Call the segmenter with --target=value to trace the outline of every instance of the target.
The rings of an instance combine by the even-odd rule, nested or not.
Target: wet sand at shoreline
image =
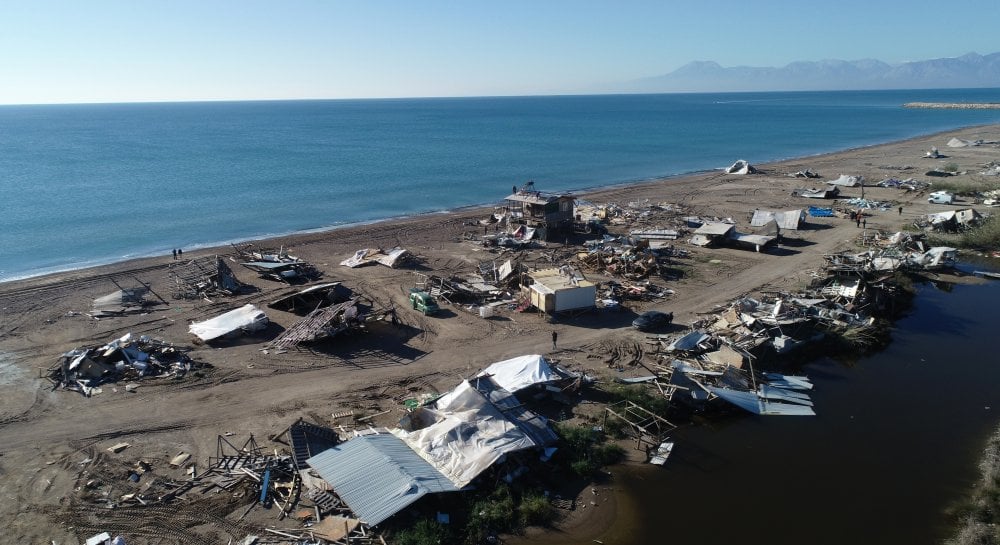
[[[805,285],[822,265],[822,254],[852,249],[861,230],[842,218],[808,218],[810,228],[785,237],[797,239],[778,253],[757,253],[731,249],[702,249],[677,241],[692,254],[680,280],[653,280],[677,293],[660,302],[630,304],[629,313],[594,313],[550,323],[538,315],[504,310],[487,321],[460,307],[445,306],[450,316],[427,318],[407,309],[406,292],[421,275],[471,271],[479,261],[498,257],[473,240],[483,229],[473,224],[493,210],[485,207],[260,241],[263,246],[284,246],[324,271],[323,281],[338,281],[383,303],[399,307],[403,328],[372,327],[366,336],[337,341],[331,350],[263,354],[254,338],[215,347],[193,344],[187,325],[248,303],[258,304],[279,327],[288,327],[299,317],[266,308],[266,303],[288,288],[233,267],[239,279],[260,289],[256,293],[211,301],[169,300],[171,256],[149,258],[0,284],[0,352],[9,360],[0,369],[6,394],[0,408],[0,468],[6,477],[1,485],[0,520],[13,541],[75,543],[79,535],[65,526],[59,512],[81,481],[79,461],[119,441],[131,442],[124,459],[162,459],[184,449],[202,464],[215,453],[216,435],[253,433],[260,439],[277,432],[299,417],[329,422],[331,413],[354,407],[373,413],[390,411],[374,420],[376,425],[392,425],[404,414],[400,398],[424,391],[443,392],[490,363],[522,354],[543,353],[569,367],[600,375],[608,370],[600,360],[586,357],[608,345],[642,339],[628,326],[635,314],[653,308],[673,311],[676,323],[691,323],[697,314],[741,294],[765,290],[792,290]],[[945,148],[948,139],[1000,141],[1000,124],[956,130],[888,144],[756,166],[761,173],[743,176],[711,172],[581,194],[594,203],[644,201],[682,205],[686,215],[732,217],[740,231],[748,232],[747,214],[754,209],[788,210],[832,203],[792,197],[792,189],[818,186],[842,174],[863,175],[869,185],[889,177],[936,181],[922,173],[951,162],[969,173],[947,179],[949,183],[974,182],[983,163],[999,158],[996,146]],[[50,367],[62,353],[79,346],[102,343],[130,331],[193,347],[191,357],[213,367],[204,377],[175,384],[144,380],[134,393],[107,384],[100,395],[87,399],[74,392],[52,391],[37,370]],[[126,280],[134,276],[149,283],[169,301],[146,314],[96,320],[83,315],[94,298],[116,290],[110,279]],[[534,543],[586,542],[615,530],[615,518],[628,509],[626,498],[571,513],[558,532],[528,533]],[[866,186],[865,197],[894,203],[889,211],[872,211],[866,227],[894,233],[926,213],[965,207],[927,204],[925,194]],[[360,248],[402,246],[420,257],[419,269],[376,266],[348,270],[338,263]],[[524,263],[551,266],[574,254],[560,242],[528,251]],[[822,175],[820,180],[791,179],[788,174],[807,169]],[[186,252],[186,257],[232,252],[229,247]],[[947,153],[945,160],[923,158],[932,146]],[[551,331],[559,333],[560,350],[551,351]],[[860,188],[842,188],[842,197],[860,196]],[[266,513],[254,523],[275,525]],[[601,490],[602,497],[615,497],[614,490]],[[595,283],[608,278],[588,276]]]

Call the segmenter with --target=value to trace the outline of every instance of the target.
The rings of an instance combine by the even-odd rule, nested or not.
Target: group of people
[[[182,258],[183,254],[183,250],[181,249],[173,249],[172,251],[173,255],[173,259],[177,259]]]

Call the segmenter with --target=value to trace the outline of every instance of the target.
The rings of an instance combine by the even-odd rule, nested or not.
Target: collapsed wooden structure
[[[174,281],[174,298],[194,299],[218,294],[230,296],[239,294],[245,290],[246,286],[238,280],[231,269],[219,255],[210,255],[171,264],[169,272]]]

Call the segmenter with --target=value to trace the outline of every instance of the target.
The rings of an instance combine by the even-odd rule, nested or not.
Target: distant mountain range
[[[916,61],[895,65],[872,59],[852,61],[832,60],[794,62],[783,67],[724,67],[713,61],[698,61],[690,63],[668,74],[635,80],[625,85],[624,92],[696,92],[763,91],[848,90],[1000,87],[1000,53],[985,55],[970,53],[959,57]]]

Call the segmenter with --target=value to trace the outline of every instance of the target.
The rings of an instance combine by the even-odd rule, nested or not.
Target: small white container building
[[[580,272],[567,266],[540,270],[527,274],[532,281],[530,285],[523,287],[530,299],[531,304],[547,314],[552,314],[565,311],[589,309],[596,306],[596,284],[586,280]]]

